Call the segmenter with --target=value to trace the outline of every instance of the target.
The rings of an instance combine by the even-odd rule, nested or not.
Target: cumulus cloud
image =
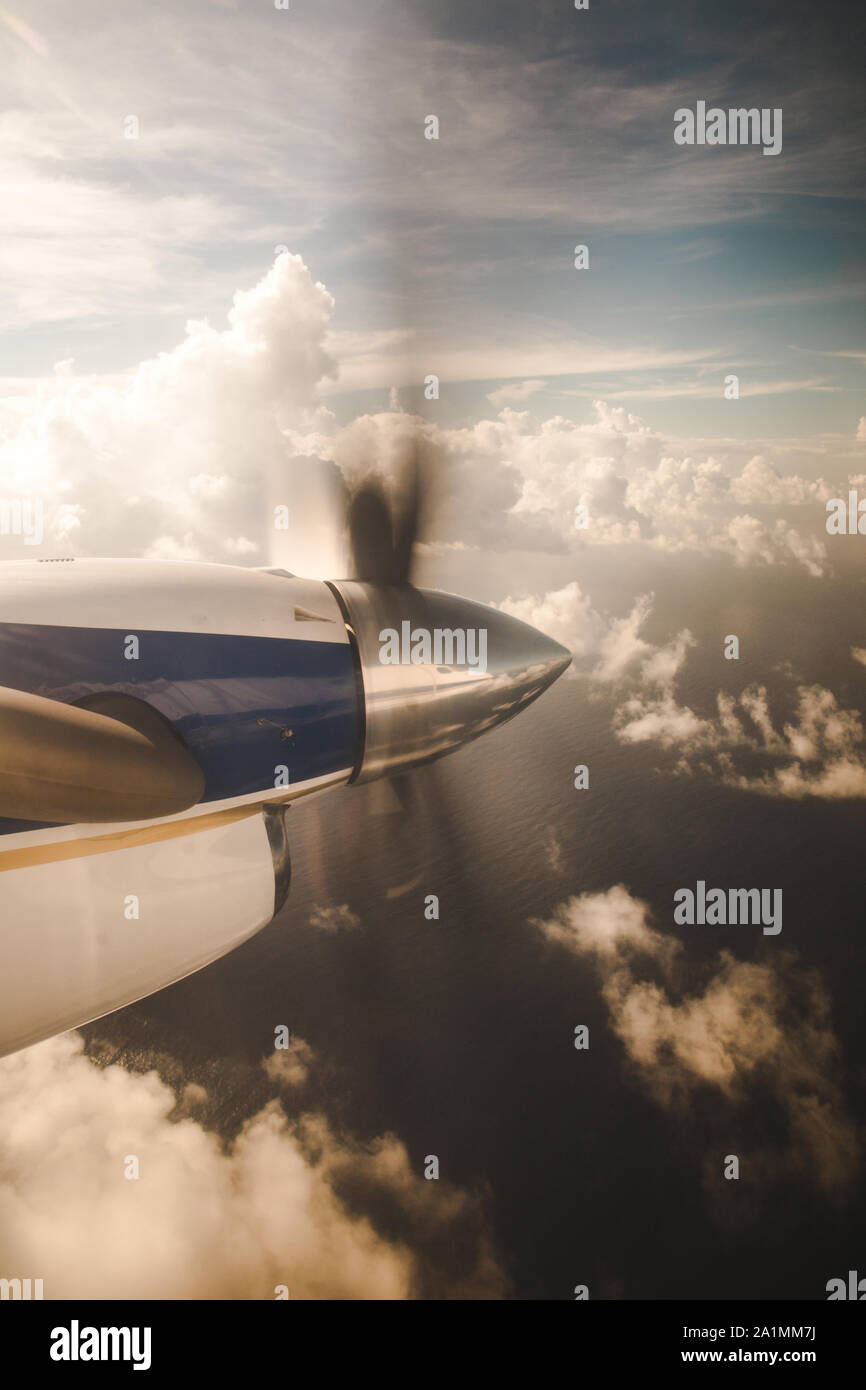
[[[508,597],[498,605],[502,611],[539,629],[569,649],[578,660],[596,655],[609,631],[609,625],[575,580],[560,589],[538,596]]]
[[[334,933],[340,931],[357,929],[361,924],[360,917],[350,910],[347,904],[324,906],[314,905],[310,918],[310,925],[329,933]]]
[[[706,1090],[730,1108],[750,1107],[760,1116],[768,1094],[784,1118],[785,1142],[753,1157],[764,1167],[810,1175],[827,1192],[842,1192],[856,1179],[861,1141],[847,1111],[838,1079],[839,1047],[831,1027],[828,1001],[819,978],[788,953],[760,962],[739,961],[727,950],[720,951],[695,989],[686,983],[683,942],[652,927],[648,907],[619,885],[603,893],[576,896],[559,905],[549,919],[532,923],[550,943],[595,963],[613,1031],[621,1041],[633,1072],[658,1105],[685,1116],[699,1092]]]
[[[607,615],[596,608],[577,582],[573,581],[560,589],[544,594],[505,599],[498,606],[503,611],[541,630],[569,649],[575,658],[568,675],[589,677],[597,683],[617,683],[631,675],[645,683],[668,686],[681,665],[688,647],[694,642],[686,629],[664,647],[657,647],[641,636],[641,630],[652,611],[652,594],[639,595],[628,613],[618,617]]]
[[[289,1047],[277,1049],[266,1058],[262,1066],[269,1079],[281,1085],[291,1087],[302,1086],[307,1082],[316,1059],[312,1048],[302,1037],[292,1037]]]
[[[348,362],[358,345],[329,329],[335,302],[298,256],[283,252],[254,288],[235,293],[225,330],[193,320],[180,343],[117,380],[77,378],[67,362],[0,448],[0,474],[6,494],[40,495],[46,511],[46,547],[88,555],[129,555],[260,564],[274,562],[316,576],[343,572],[342,486],[375,469],[393,486],[410,444],[418,445],[422,465],[435,482],[435,503],[425,519],[429,542],[560,553],[596,545],[645,544],[669,552],[688,549],[726,554],[739,565],[795,563],[817,577],[826,569],[823,501],[834,492],[828,483],[778,471],[769,456],[702,455],[661,435],[626,409],[597,400],[584,424],[560,415],[545,419],[513,407],[545,386],[544,377],[509,383],[490,393],[499,415],[459,428],[443,428],[399,408],[359,416],[340,427],[320,399],[326,383],[338,379],[341,351]],[[274,535],[273,507],[282,502],[290,508],[289,536]],[[6,539],[2,554],[21,554],[20,538]]]
[[[400,1299],[412,1297],[500,1297],[505,1284],[486,1237],[478,1199],[443,1182],[427,1182],[413,1169],[404,1146],[391,1134],[366,1144],[333,1130],[324,1115],[309,1112],[290,1119],[275,1099],[263,1106],[229,1143],[192,1118],[177,1118],[175,1092],[154,1073],[133,1074],[116,1065],[97,1066],[83,1054],[81,1036],[67,1033],[0,1061],[0,1273],[43,1277],[46,1298],[164,1298],[273,1299],[277,1285],[287,1285],[293,1299]],[[139,1179],[123,1177],[129,1154],[139,1158]],[[202,1098],[186,1096],[186,1109]]]
[[[679,668],[687,648],[694,641],[686,629],[666,647],[657,648],[640,636],[640,631],[652,608],[652,595],[643,595],[637,600],[629,614],[613,621],[601,644],[600,659],[591,674],[595,680],[603,682],[618,682],[640,662],[641,680],[653,685],[665,685],[670,678],[671,671]]]
[[[764,457],[757,455],[750,459],[741,472],[731,481],[730,494],[735,503],[748,505],[753,503],[779,505],[798,505],[816,501],[823,503],[835,494],[832,487],[822,479],[811,481],[792,475],[780,476]]]
[[[793,718],[779,723],[765,685],[752,684],[735,696],[722,691],[716,696],[717,715],[706,720],[678,701],[673,690],[677,667],[673,665],[657,690],[645,689],[625,700],[614,717],[617,736],[623,744],[652,743],[679,753],[676,771],[690,773],[701,771],[715,775],[728,786],[775,797],[840,799],[866,797],[866,749],[861,718],[857,712],[840,708],[834,693],[818,685],[796,685]]]
[[[292,456],[283,429],[322,420],[317,392],[320,382],[337,368],[323,345],[334,302],[323,285],[314,282],[301,258],[283,253],[253,289],[235,294],[224,331],[203,322],[189,322],[183,341],[170,351],[142,363],[127,379],[95,386],[68,375],[0,447],[0,474],[6,494],[41,495],[45,509],[48,546],[70,542],[77,554],[219,559],[235,563],[268,563],[274,504],[285,490],[283,471]]]
[[[479,530],[480,498],[470,506],[447,518],[462,540],[507,548],[522,542],[552,549],[642,542],[669,552],[689,549],[727,554],[739,565],[796,562],[816,577],[826,570],[822,501],[833,492],[828,483],[778,473],[766,458],[756,455],[743,465],[711,456],[693,457],[625,409],[596,400],[591,421],[581,424],[560,415],[540,421],[528,411],[502,410],[495,421],[485,420],[464,428],[440,431],[436,438],[459,479],[483,479],[487,512]],[[801,509],[803,526],[777,514],[782,506]],[[498,537],[492,535],[490,505],[499,502]],[[491,479],[498,479],[502,490],[497,498],[490,495]],[[588,524],[577,529],[578,508],[583,508]],[[742,509],[755,504],[760,516]]]
[[[819,685],[798,684],[787,694],[794,707],[790,719],[779,718],[765,684],[752,684],[737,694],[718,692],[714,717],[705,717],[678,699],[677,684],[696,639],[687,628],[659,646],[648,641],[641,632],[654,607],[652,594],[640,595],[628,613],[619,617],[604,616],[575,582],[544,595],[505,600],[499,607],[544,631],[570,649],[575,659],[569,675],[612,687],[621,696],[612,721],[617,739],[624,744],[653,744],[677,756],[671,770],[683,774],[706,773],[737,789],[788,799],[820,798],[833,799],[866,797],[866,745],[860,714],[840,707],[833,692]],[[866,649],[851,648],[853,658],[866,666]]]
[[[67,363],[0,449],[0,473],[7,494],[39,494],[46,510],[46,547],[88,555],[121,554],[250,564],[275,562],[317,576],[344,572],[341,530],[342,486],[375,468],[393,486],[410,443],[418,444],[422,465],[435,481],[435,505],[426,518],[429,542],[561,553],[588,545],[645,544],[667,551],[690,549],[728,554],[740,566],[795,562],[817,577],[825,570],[822,504],[830,485],[779,472],[763,454],[742,462],[691,454],[625,409],[596,400],[591,420],[581,424],[563,416],[541,419],[506,403],[526,400],[546,383],[539,377],[505,385],[489,395],[501,412],[461,428],[442,428],[400,409],[359,416],[341,427],[321,402],[321,390],[339,374],[336,353],[355,351],[346,336],[329,332],[335,302],[299,257],[283,252],[254,288],[236,292],[225,329],[190,321],[182,342],[118,380],[77,379]],[[273,507],[281,502],[290,507],[290,535],[274,537]],[[804,526],[778,514],[782,507],[803,515]]]

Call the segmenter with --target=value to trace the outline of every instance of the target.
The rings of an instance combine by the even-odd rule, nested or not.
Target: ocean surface
[[[514,1299],[569,1299],[580,1282],[601,1298],[823,1298],[827,1279],[862,1264],[866,1216],[863,1191],[829,1196],[807,1172],[785,1167],[786,1125],[771,1092],[738,1108],[707,1086],[685,1110],[660,1105],[631,1067],[613,1030],[593,963],[548,942],[532,924],[570,897],[622,885],[650,906],[655,927],[679,936],[696,989],[722,947],[744,960],[765,960],[784,950],[821,976],[840,1049],[834,1067],[848,1114],[863,1128],[866,1046],[863,994],[863,858],[866,806],[862,801],[788,801],[726,788],[713,775],[674,776],[674,757],[651,745],[622,746],[610,728],[618,695],[570,674],[516,720],[418,776],[412,817],[382,813],[372,788],[340,789],[290,811],[293,889],[277,920],[243,947],[189,980],[84,1030],[92,1056],[138,1069],[156,1064],[176,1084],[197,1081],[209,1090],[208,1123],[227,1139],[275,1092],[259,1067],[281,1022],[311,1045],[319,1061],[303,1104],[324,1111],[335,1129],[369,1140],[389,1131],[403,1141],[419,1175],[427,1154],[439,1156],[441,1177],[481,1194],[488,1229]],[[666,641],[687,617],[696,641],[678,695],[698,713],[711,715],[716,692],[761,680],[785,717],[793,682],[821,680],[846,707],[864,709],[866,670],[849,659],[850,642],[865,644],[860,580],[837,586],[834,600],[819,586],[781,581],[770,571],[761,596],[729,574],[727,590],[676,571],[664,600],[665,622],[648,636]],[[784,931],[773,939],[750,927],[674,927],[672,893],[701,879],[709,884],[784,888]],[[360,919],[356,927],[329,932],[310,923],[315,908],[344,905]],[[714,1187],[709,1176],[729,1152],[741,1155],[743,1180]],[[778,1175],[750,1175],[749,1154],[779,1153]],[[724,663],[721,639],[732,631],[742,638],[741,662]],[[580,1022],[590,1027],[590,1051],[575,1051],[572,1034]],[[589,790],[572,787],[577,762],[590,768]],[[440,897],[440,920],[424,919],[427,894]],[[440,1280],[419,1295],[448,1296]]]

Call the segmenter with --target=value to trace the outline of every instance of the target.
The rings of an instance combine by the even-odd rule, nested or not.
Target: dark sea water
[[[495,1247],[516,1299],[569,1299],[577,1282],[601,1298],[823,1298],[826,1281],[865,1260],[866,1212],[862,1190],[829,1197],[806,1171],[753,1178],[748,1156],[769,1149],[784,1157],[788,1131],[770,1092],[739,1108],[705,1087],[685,1110],[660,1106],[628,1065],[590,961],[548,943],[531,924],[573,894],[605,891],[619,882],[650,905],[656,927],[679,935],[696,982],[722,946],[744,960],[763,960],[784,949],[821,975],[840,1049],[834,1068],[848,1113],[863,1127],[866,1038],[863,1003],[865,802],[785,801],[725,788],[712,776],[674,777],[671,757],[651,746],[623,747],[610,730],[616,699],[569,675],[515,721],[417,777],[417,808],[411,819],[379,813],[370,787],[339,790],[290,811],[294,887],[275,922],[238,951],[192,978],[85,1030],[93,1051],[141,1068],[154,1062],[174,1081],[199,1081],[211,1094],[209,1122],[227,1138],[274,1093],[257,1064],[272,1050],[274,1026],[283,1022],[311,1044],[320,1061],[304,1104],[322,1108],[338,1131],[369,1139],[389,1131],[405,1142],[417,1173],[429,1153],[439,1156],[442,1178],[479,1192]],[[736,572],[673,565],[656,583],[657,606],[647,637],[662,642],[687,622],[697,639],[678,695],[699,713],[711,714],[716,691],[762,680],[785,714],[792,679],[821,680],[850,708],[866,709],[866,671],[849,660],[848,645],[866,645],[859,579],[840,580],[834,591],[768,572],[759,594]],[[672,892],[699,879],[723,885],[783,887],[785,927],[771,939],[752,928],[677,928],[672,921]],[[357,929],[328,933],[309,924],[313,907],[346,903],[361,920]],[[732,1151],[741,1155],[743,1179],[725,1184],[708,1180]],[[744,651],[735,671],[721,657],[722,637],[738,632]],[[422,903],[431,892],[441,899],[440,921],[425,921]],[[590,790],[573,790],[574,764],[590,766]],[[590,1052],[572,1047],[577,1023],[590,1025]]]

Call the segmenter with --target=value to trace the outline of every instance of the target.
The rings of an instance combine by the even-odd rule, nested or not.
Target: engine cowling
[[[352,780],[361,782],[402,772],[445,755],[516,715],[548,688],[569,665],[572,657],[564,647],[525,623],[489,606],[439,591],[375,585],[354,581],[338,581],[330,585],[340,604],[356,653],[358,678],[363,700],[363,737]]]

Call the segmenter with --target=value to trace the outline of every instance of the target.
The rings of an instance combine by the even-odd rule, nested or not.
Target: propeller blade
[[[403,460],[397,485],[390,505],[380,479],[373,473],[363,481],[350,499],[347,520],[353,566],[353,577],[362,582],[395,586],[410,585],[412,565],[422,517],[422,480],[417,442],[412,441]]]
[[[420,529],[422,504],[420,462],[417,442],[413,441],[406,458],[403,471],[403,490],[394,514],[393,531],[394,567],[397,577],[394,582],[400,584],[410,583],[413,556]]]
[[[391,517],[381,486],[375,479],[367,479],[351,498],[348,516],[348,527],[354,576],[366,582],[387,585],[397,583],[393,531]]]

